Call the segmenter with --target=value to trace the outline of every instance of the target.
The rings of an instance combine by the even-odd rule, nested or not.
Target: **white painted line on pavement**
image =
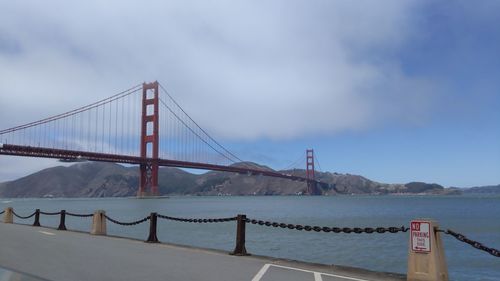
[[[48,235],[56,235],[54,233],[43,231],[37,231],[40,233]]]
[[[260,281],[260,280],[263,276],[270,266],[270,264],[265,264],[254,277],[252,280],[253,281]]]
[[[320,273],[316,272],[314,272],[314,277],[315,281],[322,281],[322,278]]]
[[[347,280],[360,281],[369,281],[371,280],[362,279],[351,277],[349,277],[338,275],[326,273],[318,272],[296,268],[279,265],[273,264],[268,264],[271,266],[287,269],[299,271],[304,272],[313,273],[317,273],[323,275],[328,276],[345,279]]]

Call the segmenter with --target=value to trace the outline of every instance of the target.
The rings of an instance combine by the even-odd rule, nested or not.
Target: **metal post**
[[[65,224],[65,218],[66,212],[65,210],[61,210],[60,217],[60,223],[58,229],[59,230],[67,230]]]
[[[235,255],[242,256],[249,255],[246,250],[245,243],[246,222],[246,215],[239,214],[237,217],[237,224],[236,241],[236,245],[234,251],[230,254]]]
[[[40,215],[40,209],[36,209],[35,214],[35,219],[33,225],[34,226],[40,226],[40,221],[39,223]]]
[[[157,213],[154,212],[150,214],[150,230],[148,239],[144,242],[151,243],[159,243],[159,241],[157,237]]]

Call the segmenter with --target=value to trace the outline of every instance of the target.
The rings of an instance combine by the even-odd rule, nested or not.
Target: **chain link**
[[[24,216],[19,215],[14,211],[12,211],[13,215],[17,217],[17,218],[24,219],[28,219],[32,217],[37,213],[35,212],[30,215],[26,216]]]
[[[486,252],[494,256],[499,257],[500,257],[500,252],[498,249],[492,248],[485,246],[481,243],[470,239],[465,236],[464,235],[453,231],[449,229],[445,230],[447,231],[441,231],[456,238],[456,239],[460,241],[468,244],[475,248]]]
[[[297,230],[301,231],[302,230],[308,231],[323,232],[330,233],[328,232],[339,233],[354,233],[358,234],[365,233],[371,234],[372,233],[384,233],[388,232],[390,233],[407,232],[409,229],[404,226],[398,227],[384,227],[370,228],[372,227],[361,228],[357,227],[351,228],[346,227],[342,228],[336,227],[326,227],[314,226],[295,224],[289,224],[274,222],[260,220],[250,219],[246,218],[246,222],[263,226],[267,226],[278,227],[285,229]]]
[[[132,226],[140,224],[149,220],[152,217],[148,216],[140,220],[135,221],[131,222],[121,222],[117,220],[115,220],[106,215],[104,215],[106,219],[113,223],[124,226]]]
[[[74,213],[66,212],[66,215],[76,217],[91,217],[94,215],[92,214],[78,214]]]
[[[62,213],[60,212],[46,212],[40,211],[40,214],[47,215],[59,215]]]
[[[370,227],[361,228],[357,227],[352,228],[346,227],[342,228],[336,227],[325,227],[282,223],[251,219],[247,218],[246,221],[248,223],[277,228],[278,227],[291,230],[323,232],[327,233],[331,232],[336,233],[354,233],[358,234],[365,233],[369,234],[376,233],[391,233],[406,232],[410,229],[404,226],[398,227],[378,227],[374,228]],[[438,230],[438,231],[452,236],[460,241],[468,244],[475,248],[486,252],[496,257],[500,257],[500,251],[497,249],[488,247],[479,242],[469,239],[464,235],[448,229],[446,231]],[[172,217],[158,214],[157,217],[168,220],[195,223],[214,223],[234,221],[237,220],[237,217],[220,218],[184,218]],[[151,215],[140,220],[129,222],[121,222],[106,215],[104,215],[106,219],[113,223],[124,226],[132,226],[140,224],[151,219]],[[94,214],[79,214],[66,212],[67,216],[82,217],[90,217]],[[35,212],[27,216],[22,216],[13,211],[12,210],[13,215],[21,219],[28,219],[32,217],[37,213]],[[47,215],[60,215],[62,212],[46,212],[40,211],[40,214]],[[5,213],[5,210],[0,212],[0,215]]]
[[[168,220],[178,221],[182,222],[201,223],[214,223],[225,222],[234,221],[238,218],[236,217],[222,218],[209,219],[205,218],[184,218],[172,217],[158,214],[157,217],[160,218]]]

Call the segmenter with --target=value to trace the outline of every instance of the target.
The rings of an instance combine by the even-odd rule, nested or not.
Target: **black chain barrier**
[[[140,224],[149,220],[150,220],[151,216],[148,216],[140,220],[135,221],[131,222],[121,222],[117,220],[113,219],[110,217],[106,215],[104,215],[105,218],[111,222],[119,225],[126,226],[131,226]]]
[[[103,216],[111,222],[123,226],[132,226],[140,224],[150,220],[150,231],[149,236],[146,242],[155,243],[159,242],[156,234],[157,226],[157,218],[175,221],[195,223],[213,223],[237,221],[237,238],[235,250],[231,254],[238,255],[247,255],[245,247],[245,223],[251,223],[256,225],[287,229],[293,230],[323,232],[327,233],[331,232],[336,233],[354,233],[358,234],[365,233],[369,234],[374,233],[391,233],[406,232],[410,229],[404,226],[398,227],[375,227],[377,228],[367,227],[363,228],[357,227],[352,228],[348,227],[325,227],[282,223],[252,219],[248,219],[245,215],[238,215],[237,217],[219,218],[184,218],[172,217],[155,213],[151,213],[151,215],[139,220],[131,222],[121,222],[106,215]],[[40,226],[39,219],[39,214],[48,215],[61,215],[60,224],[57,230],[66,230],[65,223],[65,216],[82,217],[92,217],[94,214],[83,214],[69,213],[64,210],[57,212],[43,212],[38,209],[33,213],[26,216],[21,216],[12,210],[12,214],[18,218],[23,219],[28,219],[35,216],[34,226]],[[460,241],[468,244],[475,248],[486,252],[496,257],[500,257],[500,250],[488,247],[479,242],[472,240],[461,234],[448,229],[446,231],[442,230],[436,230],[454,237]],[[5,210],[0,212],[0,215],[5,213]]]
[[[353,233],[358,234],[365,233],[369,234],[376,233],[391,233],[406,232],[410,229],[404,226],[398,227],[367,227],[363,228],[357,227],[352,228],[348,227],[325,227],[294,224],[290,224],[259,220],[246,218],[245,214],[237,217],[217,218],[185,218],[173,217],[152,213],[151,215],[139,220],[131,222],[122,222],[114,219],[106,215],[103,216],[111,222],[123,226],[134,226],[145,222],[151,219],[150,235],[146,242],[158,242],[156,235],[156,217],[168,220],[193,223],[218,223],[223,222],[238,221],[238,239],[236,248],[232,254],[246,255],[244,232],[244,224],[249,223],[264,226],[294,230],[305,231],[344,233]],[[24,217],[12,211],[13,215],[21,219],[28,219],[36,215],[34,226],[39,226],[39,214],[48,215],[61,215],[61,221],[58,229],[65,230],[64,219],[65,215],[76,217],[92,217],[94,214],[83,214],[69,213],[64,210],[57,212],[43,212],[38,209],[33,213]],[[446,231],[442,230],[437,231],[450,235],[460,241],[468,244],[475,248],[486,252],[496,257],[500,257],[500,250],[488,247],[479,242],[469,239],[464,235],[448,229]],[[2,210],[0,215],[4,214],[6,210]]]
[[[60,210],[59,212],[46,212],[40,211],[40,214],[47,215],[59,215],[61,214]]]
[[[78,214],[74,213],[66,212],[66,215],[76,217],[91,217],[94,215],[92,214]]]
[[[26,216],[24,216],[19,215],[14,211],[12,211],[13,215],[17,217],[17,218],[24,219],[28,219],[32,217],[37,213],[35,212],[30,215]]]
[[[406,232],[410,229],[404,226],[398,227],[379,227],[375,228],[369,227],[362,228],[356,227],[352,228],[346,227],[341,228],[337,227],[326,227],[292,224],[281,223],[251,219],[246,219],[246,222],[263,226],[267,226],[278,227],[285,229],[297,230],[301,231],[302,230],[308,231],[323,232],[330,233],[328,232],[339,233],[354,233],[358,234],[365,233],[371,234],[372,233],[391,233]]]
[[[472,240],[468,238],[462,234],[455,232],[449,229],[445,231],[441,230],[439,231],[454,237],[458,240],[462,242],[466,243],[477,249],[484,251],[494,256],[499,257],[500,257],[500,251],[497,249],[488,247],[479,242]]]
[[[199,223],[214,223],[225,222],[236,221],[237,217],[219,218],[212,219],[202,218],[180,218],[167,216],[158,214],[157,216],[160,218],[168,220],[178,221],[182,222]]]

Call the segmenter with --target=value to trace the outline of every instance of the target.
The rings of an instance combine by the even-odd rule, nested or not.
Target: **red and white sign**
[[[431,244],[430,240],[431,234],[430,223],[425,221],[412,221],[410,229],[411,231],[411,243],[412,251],[417,252],[423,253],[427,253],[431,252]]]

